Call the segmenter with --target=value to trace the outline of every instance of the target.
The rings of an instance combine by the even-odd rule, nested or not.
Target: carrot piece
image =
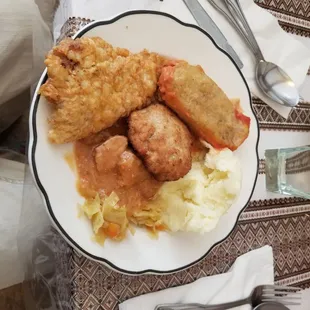
[[[163,231],[167,229],[166,228],[163,224],[158,224],[160,225],[156,225],[155,228],[155,229],[159,231]]]
[[[119,235],[121,230],[119,225],[115,223],[109,223],[106,229],[105,230],[106,235],[110,238],[115,238]]]

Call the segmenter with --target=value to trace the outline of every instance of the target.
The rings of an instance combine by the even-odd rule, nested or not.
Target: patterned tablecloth
[[[301,92],[305,100],[294,109],[286,120],[257,98],[253,98],[253,106],[259,120],[261,132],[259,148],[260,163],[258,180],[252,200],[241,216],[237,225],[230,236],[226,240],[216,247],[198,264],[188,269],[172,275],[157,276],[149,275],[135,277],[119,274],[107,268],[84,257],[61,241],[57,243],[61,250],[59,256],[55,258],[59,262],[58,273],[70,272],[68,282],[72,284],[68,287],[65,283],[59,283],[57,294],[62,303],[64,309],[116,309],[119,302],[138,295],[188,283],[205,276],[226,272],[238,256],[250,250],[268,244],[273,247],[274,255],[275,281],[282,285],[296,285],[307,289],[310,285],[310,200],[293,197],[285,197],[277,194],[267,193],[265,189],[265,175],[264,150],[270,148],[310,145],[310,75],[308,75]],[[280,24],[284,30],[298,37],[310,47],[310,0],[255,0],[259,5],[278,18]],[[83,18],[73,17],[66,22],[61,31],[61,37],[71,36],[82,26],[91,21]],[[309,158],[305,164],[310,164]]]

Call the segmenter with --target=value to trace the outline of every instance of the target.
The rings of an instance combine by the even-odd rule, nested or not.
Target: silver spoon
[[[288,310],[290,309],[280,303],[274,302],[264,302],[255,307],[253,310]]]
[[[216,9],[226,17],[244,39],[250,49],[253,53],[257,61],[256,68],[256,81],[261,90],[270,98],[284,106],[294,107],[298,104],[300,97],[297,88],[292,80],[285,71],[275,64],[265,60],[263,55],[245,16],[241,7],[239,0],[208,0],[214,7]]]

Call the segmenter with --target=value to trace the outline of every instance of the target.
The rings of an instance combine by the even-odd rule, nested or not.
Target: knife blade
[[[211,36],[219,46],[223,49],[233,58],[237,65],[241,69],[244,65],[235,51],[228,42],[226,38],[215,23],[201,5],[198,0],[183,0],[189,10],[199,26],[211,35]]]

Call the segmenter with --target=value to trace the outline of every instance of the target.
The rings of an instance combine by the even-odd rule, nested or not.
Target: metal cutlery
[[[276,102],[286,106],[293,107],[297,105],[300,99],[298,91],[294,83],[284,70],[275,64],[265,60],[263,55],[241,7],[239,0],[208,0],[213,6],[217,10],[227,18],[228,20],[235,28],[243,38],[255,57],[257,62],[256,67],[256,81],[261,90],[270,98]]]
[[[204,309],[209,310],[222,310],[229,309],[240,306],[248,304],[252,305],[252,307],[255,307],[261,304],[261,303],[274,302],[284,305],[300,305],[301,301],[301,295],[300,288],[292,287],[281,286],[271,285],[262,285],[256,287],[252,292],[249,297],[245,298],[241,300],[214,305],[205,305],[197,303],[192,303],[184,304],[180,303],[170,304],[161,304],[156,306],[154,310],[200,310]]]
[[[237,65],[241,69],[244,65],[235,51],[228,42],[223,34],[214,22],[201,5],[198,0],[183,0],[189,10],[193,16],[199,26],[211,35],[211,36],[219,46],[223,49],[233,58]]]

